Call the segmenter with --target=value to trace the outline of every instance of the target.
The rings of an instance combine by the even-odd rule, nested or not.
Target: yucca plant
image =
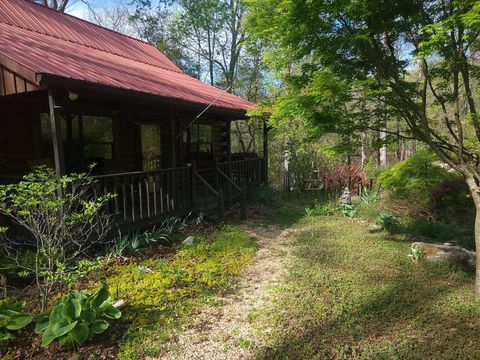
[[[83,345],[87,340],[91,340],[96,335],[104,332],[109,326],[108,320],[117,319],[121,318],[121,312],[113,306],[107,285],[105,283],[99,290],[89,296],[83,291],[70,291],[65,299],[60,300],[52,309],[36,317],[36,323],[35,332],[42,337],[41,347],[46,347],[56,339],[63,346]]]

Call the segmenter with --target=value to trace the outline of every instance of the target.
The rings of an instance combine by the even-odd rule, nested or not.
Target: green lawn
[[[371,234],[367,231],[367,224],[357,219],[346,218],[337,212],[331,216],[300,217],[301,200],[288,199],[280,209],[274,210],[273,220],[292,227],[294,240],[292,265],[284,285],[274,289],[274,306],[259,310],[252,317],[253,325],[261,330],[272,329],[265,341],[266,345],[257,356],[262,359],[480,359],[480,342],[478,338],[480,327],[480,304],[473,299],[473,274],[467,270],[444,265],[415,262],[408,256],[410,243],[385,233]]]

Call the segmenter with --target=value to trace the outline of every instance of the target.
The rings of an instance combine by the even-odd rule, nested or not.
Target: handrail
[[[219,168],[217,166],[217,171],[231,184],[239,191],[243,191],[243,189],[239,186]]]
[[[210,192],[214,194],[217,199],[218,213],[218,219],[219,223],[223,223],[225,214],[224,205],[224,197],[223,192],[221,189],[217,192],[195,169],[192,169],[193,173],[206,187]]]
[[[188,167],[176,167],[174,168],[169,168],[157,170],[147,171],[139,171],[131,172],[117,173],[101,175],[94,175],[93,178],[99,180],[103,179],[107,179],[116,177],[131,176],[135,176],[144,175],[149,176],[164,173],[171,171],[184,170],[188,169]]]
[[[241,188],[217,166],[217,171],[232,185],[240,192],[241,196],[241,202],[240,217],[242,220],[246,220],[246,192],[245,188]]]
[[[194,169],[194,173],[202,182],[216,197],[219,197],[220,195],[200,174],[195,170]]]

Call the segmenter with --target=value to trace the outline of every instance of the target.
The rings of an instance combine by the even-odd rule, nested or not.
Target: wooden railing
[[[97,195],[110,193],[115,195],[108,205],[108,212],[115,215],[118,222],[122,224],[141,223],[149,224],[169,216],[183,215],[200,210],[204,210],[208,212],[215,210],[219,221],[223,221],[226,206],[230,207],[235,203],[241,203],[241,217],[246,218],[246,197],[265,181],[265,162],[260,158],[256,158],[217,164],[214,168],[197,169],[194,165],[186,167],[165,169],[156,171],[126,173],[97,176],[94,190]]]
[[[94,177],[97,181],[94,186],[94,190],[97,195],[107,194],[108,193],[116,195],[108,205],[107,211],[115,215],[118,222],[133,223],[153,221],[156,218],[163,218],[170,215],[182,214],[188,212],[191,208],[191,185],[190,168],[186,167],[174,168],[148,172],[140,172],[124,173],[100,176]]]
[[[240,187],[246,189],[247,193],[250,193],[256,190],[262,183],[266,182],[265,173],[265,162],[263,158],[255,158],[249,159],[220,163],[216,166],[229,178]]]

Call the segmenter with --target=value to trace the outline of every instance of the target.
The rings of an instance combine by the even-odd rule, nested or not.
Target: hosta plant
[[[109,320],[121,318],[121,312],[112,305],[112,301],[107,286],[104,284],[99,290],[90,295],[82,291],[70,291],[65,299],[60,300],[52,309],[40,315],[36,319],[36,325],[35,332],[41,336],[42,339],[41,346],[46,347],[56,339],[63,346],[83,345],[87,340],[91,340],[96,335],[102,333],[109,327]]]
[[[22,312],[23,305],[18,303],[13,303],[6,300],[0,300],[0,342],[16,338],[10,331],[14,331],[19,330],[23,328],[29,324],[32,320],[32,316],[26,313]]]

